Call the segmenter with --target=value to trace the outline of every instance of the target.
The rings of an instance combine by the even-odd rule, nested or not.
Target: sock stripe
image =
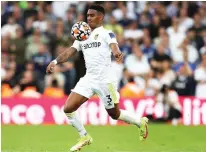
[[[71,117],[75,115],[75,112],[71,112],[73,113],[65,113],[67,117]]]

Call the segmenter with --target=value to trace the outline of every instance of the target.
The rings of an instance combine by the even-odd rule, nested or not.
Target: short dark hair
[[[103,7],[100,5],[95,4],[91,5],[88,9],[92,9],[102,13],[104,15],[105,15],[105,11]]]

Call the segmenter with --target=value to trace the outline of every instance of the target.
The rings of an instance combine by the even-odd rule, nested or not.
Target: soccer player
[[[72,125],[78,132],[80,136],[80,141],[69,150],[72,151],[76,151],[80,150],[83,146],[91,144],[93,140],[91,136],[87,132],[84,127],[75,114],[75,111],[85,102],[96,93],[104,105],[110,117],[116,120],[120,120],[130,124],[136,125],[139,129],[139,137],[141,141],[147,138],[148,132],[148,118],[145,117],[139,118],[125,110],[119,109],[119,94],[117,91],[117,86],[116,79],[112,70],[111,65],[111,54],[112,52],[117,62],[121,61],[123,59],[123,55],[119,49],[117,41],[115,36],[113,32],[105,29],[102,25],[105,13],[105,11],[103,7],[99,5],[91,5],[88,10],[87,17],[88,23],[92,30],[90,37],[84,41],[79,41],[75,40],[72,46],[59,55],[59,56],[48,65],[46,72],[48,73],[53,72],[55,65],[66,62],[73,55],[78,51],[82,50],[86,66],[86,72],[85,76],[81,78],[72,91],[67,100],[64,107],[64,111],[69,120]]]

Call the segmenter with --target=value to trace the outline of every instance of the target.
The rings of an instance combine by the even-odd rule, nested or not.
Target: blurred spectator
[[[52,6],[52,2],[50,1],[46,1],[45,4],[46,2],[45,9],[45,19],[54,22],[52,23],[56,22],[57,17],[54,15]]]
[[[130,22],[130,24],[128,25],[128,29],[125,29],[124,31],[124,35],[125,39],[138,39],[142,38],[144,34],[142,30],[138,28],[138,25],[136,21],[134,21]]]
[[[139,76],[144,78],[145,74],[147,74],[149,72],[150,68],[150,66],[147,59],[145,55],[143,55],[142,51],[138,45],[137,44],[133,44],[132,49],[132,51],[133,53],[127,56],[125,60],[125,67],[127,68],[130,75],[130,76],[135,77],[139,77]]]
[[[142,28],[149,28],[150,24],[150,20],[149,15],[148,13],[142,13],[140,16],[139,22],[139,26]]]
[[[178,3],[180,2],[176,1],[175,1],[171,2],[171,3],[167,8],[167,15],[170,17],[177,16],[178,10]]]
[[[202,55],[202,61],[199,67],[195,70],[194,77],[197,82],[196,93],[195,92],[196,96],[197,97],[202,98],[206,98],[206,92],[205,94],[206,86],[206,49],[203,50],[203,48],[201,53]]]
[[[2,62],[3,60],[7,61],[9,57],[9,48],[8,39],[5,35],[4,37],[1,37],[1,55],[5,57],[4,58],[2,58]]]
[[[152,43],[150,37],[146,37],[146,35],[143,39],[143,44],[140,46],[142,51],[144,55],[146,55],[149,60],[153,57],[155,51],[155,47]]]
[[[115,16],[112,16],[113,6],[115,4],[110,1],[104,1],[104,4],[103,5],[105,9],[105,15],[104,19],[105,23],[109,23],[111,17],[113,17]]]
[[[15,38],[16,36],[16,30],[19,26],[20,25],[16,24],[14,19],[11,15],[8,19],[7,24],[4,25],[1,29],[1,36],[8,36],[12,38]]]
[[[180,20],[179,26],[181,29],[186,28],[186,30],[192,27],[194,23],[193,19],[189,17],[188,18],[187,8],[181,8],[179,14],[179,22]]]
[[[64,86],[65,94],[67,94],[67,95],[71,93],[71,89],[73,89],[75,85],[76,73],[76,69],[74,67],[74,62],[75,61],[72,60],[68,61],[68,62],[61,65],[61,72],[64,74],[65,78],[65,82]]]
[[[127,28],[131,22],[132,21],[136,21],[136,16],[134,16],[133,12],[132,15],[130,11],[129,13],[128,10],[123,1],[120,1],[118,3],[117,2],[118,8],[113,11],[112,14],[121,25],[125,28]]]
[[[206,28],[204,28],[202,32],[202,35],[203,45],[200,49],[200,54],[204,53],[202,51],[206,49]]]
[[[52,82],[55,78],[56,82],[57,80],[58,88],[64,89],[65,81],[65,76],[60,72],[61,70],[60,66],[58,65],[54,68],[54,72],[51,74],[45,76],[45,87],[48,88],[46,87],[50,87],[52,86]]]
[[[165,48],[164,48],[162,43],[160,43],[157,47],[156,51],[154,53],[153,58],[152,56],[151,61],[150,63],[152,68],[158,70],[160,70],[162,67],[163,61],[166,60],[171,60],[170,56],[167,54]]]
[[[12,10],[12,16],[17,24],[21,26],[25,25],[24,24],[24,21],[22,17],[20,16],[22,16],[22,12],[18,5],[18,3],[15,3]]]
[[[52,82],[51,87],[47,87],[44,92],[44,96],[55,98],[63,98],[65,96],[64,91],[62,88],[59,88],[57,80],[53,79]]]
[[[192,28],[194,29],[197,35],[200,35],[200,33],[203,27],[203,24],[201,22],[201,18],[200,14],[196,13],[193,18],[194,18],[194,24]]]
[[[23,16],[24,20],[25,20],[30,17],[34,18],[37,14],[38,13],[35,5],[36,2],[32,1],[27,1],[27,7],[24,11]]]
[[[74,67],[74,61],[76,57],[75,55],[74,57],[69,60],[69,61],[59,65],[60,71],[64,76],[65,77],[64,88],[65,94],[70,94],[71,90],[75,85],[76,73],[76,69]],[[62,46],[58,46],[57,49],[56,56],[58,56],[61,52],[65,51],[66,48]]]
[[[47,21],[45,20],[45,16],[43,10],[38,10],[37,19],[37,20],[33,22],[33,27],[35,28],[39,28],[41,32],[43,32],[47,31]]]
[[[15,61],[16,61],[18,65],[23,65],[25,61],[25,56],[26,42],[25,38],[23,38],[23,29],[20,27],[18,27],[15,32],[16,32],[16,38],[12,39],[10,39],[9,44],[9,50],[10,54],[14,55],[15,57]]]
[[[34,80],[38,80],[36,81],[38,90],[40,93],[43,93],[45,87],[44,84],[45,83],[44,78],[45,73],[43,73],[37,68],[35,68],[35,64],[31,61],[28,61],[25,65],[25,66],[22,72],[25,71],[31,71],[33,74]],[[21,77],[21,74],[18,76]]]
[[[172,88],[176,90],[178,94],[178,95],[183,96],[194,96],[195,94],[195,88],[196,84],[194,78],[193,79],[193,74],[192,70],[189,65],[188,62],[188,51],[185,51],[183,52],[184,56],[184,62],[179,68],[178,73],[177,71],[177,76],[175,80],[172,84]]]
[[[196,62],[197,61],[199,57],[198,56],[198,52],[197,50],[193,45],[189,44],[189,40],[190,39],[186,38],[184,40],[177,49],[172,49],[172,50],[171,54],[173,59],[175,63],[180,63],[184,62],[184,53],[182,52],[187,51],[188,51],[188,62],[192,64],[194,65],[192,65],[194,70]]]
[[[121,83],[120,85],[120,83],[123,76],[124,64],[122,63],[117,63],[116,60],[113,60],[112,63],[112,71],[115,71],[115,75],[116,73],[115,77],[116,76],[118,88],[120,88]]]
[[[153,39],[158,36],[158,34],[160,26],[160,17],[158,15],[154,15],[152,19],[152,25],[151,23],[149,30],[150,28],[150,35],[152,39]]]
[[[194,13],[195,15],[198,11],[199,6],[198,2],[193,1],[189,2],[188,1],[186,2],[185,0],[186,5],[184,6],[188,9],[188,13],[189,17],[194,17]],[[184,3],[183,1],[182,3]]]
[[[105,24],[104,27],[109,30],[111,30],[117,35],[121,35],[122,37],[123,33],[123,28],[117,21],[114,16],[111,16],[110,19],[109,23]]]
[[[184,27],[180,27],[179,24],[179,19],[175,17],[173,17],[172,20],[172,26],[171,26],[167,28],[167,32],[170,38],[170,48],[172,49],[176,49],[181,43],[184,39],[186,35],[185,33],[186,29]]]
[[[168,48],[170,47],[169,40],[169,35],[167,33],[165,28],[164,27],[160,27],[158,33],[158,37],[154,38],[154,45],[157,46],[161,43],[165,48],[166,49],[167,48],[169,50]],[[167,52],[168,54],[170,53],[168,52]]]
[[[24,70],[23,74],[21,78],[17,83],[17,84],[14,88],[14,93],[17,94],[21,92],[22,91],[27,90],[31,90],[35,92],[38,91],[38,87],[37,82],[34,78],[34,73],[31,71],[27,71],[29,70],[25,71]]]
[[[177,125],[179,123],[181,115],[181,104],[180,106],[178,95],[176,91],[172,90],[169,86],[165,85],[163,85],[160,91],[156,97],[156,102],[162,105],[163,105],[163,110],[165,114],[165,116],[160,120],[165,121],[171,120],[173,125]]]
[[[131,45],[128,41],[127,42],[123,36],[117,36],[117,40],[119,45],[119,47],[122,53],[124,53],[124,60],[126,57],[127,56],[132,53],[132,49]]]
[[[206,2],[201,2],[203,3],[202,6],[200,6],[198,13],[200,14],[201,18],[201,22],[205,27],[206,25],[206,10],[205,12],[206,8]]]
[[[68,10],[66,14],[66,19],[64,23],[64,28],[65,26],[64,30],[67,35],[70,35],[73,24],[74,25],[76,21],[75,15],[74,17],[73,15],[70,11],[72,10]]]
[[[16,71],[11,68],[7,68],[9,69],[6,69],[5,73],[5,77],[3,78],[1,83],[3,84],[1,85],[5,84],[9,85],[10,88],[12,88],[16,85],[16,81],[15,74]]]
[[[28,45],[27,46],[25,54],[26,60],[29,61],[31,60],[32,56],[38,52],[40,43],[44,43],[44,44],[48,43],[48,39],[45,35],[44,36],[41,32],[39,28],[35,28],[37,29],[34,29],[33,34],[27,38]]]
[[[120,21],[127,18],[127,19],[131,20],[135,20],[136,18],[135,14],[127,9],[126,5],[124,1],[117,1],[117,7],[114,11],[113,9],[112,15],[117,19],[115,20]]]
[[[172,61],[170,58],[166,58],[162,61],[162,65],[161,63],[160,67],[157,72],[157,77],[159,80],[161,85],[162,84],[166,84],[170,86],[174,80],[175,80],[176,76],[175,72],[171,69]]]
[[[27,19],[26,17],[24,28],[24,37],[30,36],[32,34],[33,30],[32,24],[33,24],[34,19],[32,17],[28,17]]]
[[[159,81],[156,77],[155,72],[152,70],[150,70],[150,71],[146,77],[145,80],[145,96],[156,96],[156,95],[158,92],[161,86],[160,87],[160,83]]]
[[[66,12],[71,5],[72,4],[76,5],[78,2],[79,1],[55,1],[53,2],[52,3],[52,9],[55,16],[58,17],[65,18],[65,16]]]
[[[64,26],[64,25],[61,25],[59,24],[63,24],[63,20],[62,19],[58,19],[58,22],[57,27],[55,33],[55,40],[56,46],[61,45],[66,46],[70,46],[71,44],[71,36],[69,36],[70,34],[64,32]],[[68,32],[67,30],[67,32],[71,33],[71,26]],[[67,26],[69,25],[65,25],[66,26]]]
[[[35,3],[37,3],[37,5],[36,6],[38,10],[43,10],[45,6],[45,2],[43,1],[39,1]]]
[[[202,36],[196,34],[195,29],[191,28],[187,31],[187,37],[189,41],[189,44],[193,46],[197,49],[199,57],[200,57],[200,51],[199,51],[202,46],[204,45],[204,41]]]
[[[5,67],[1,67],[4,68],[5,72],[4,70],[5,74],[4,72],[5,76],[2,78],[1,82],[2,86],[1,87],[2,91],[1,94],[2,92],[2,97],[9,97],[13,96],[13,87],[16,85],[17,81],[16,76],[17,66],[15,61],[10,61],[8,65]]]
[[[38,52],[36,53],[32,56],[32,60],[35,65],[36,68],[43,73],[45,73],[46,68],[49,63],[50,61],[51,63],[51,59],[52,59],[47,46],[45,44],[41,43],[38,46]]]
[[[166,7],[162,4],[160,3],[157,9],[156,10],[157,13],[160,17],[160,25],[166,28],[168,28],[171,24],[171,17],[170,19],[167,15],[167,12]]]

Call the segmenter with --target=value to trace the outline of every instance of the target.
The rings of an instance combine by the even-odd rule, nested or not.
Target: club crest
[[[96,34],[94,37],[95,40],[97,40],[97,39],[99,35],[100,34]]]

